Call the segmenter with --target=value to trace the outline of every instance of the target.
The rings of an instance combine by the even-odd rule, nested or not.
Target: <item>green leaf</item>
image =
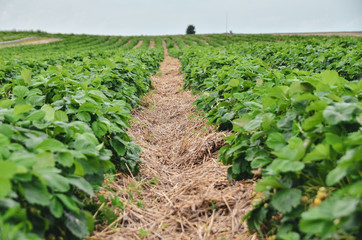
[[[276,188],[277,189],[282,188],[282,189],[287,187],[282,183],[281,183],[279,179],[273,176],[266,176],[259,181],[256,186],[256,192],[259,192]]]
[[[344,82],[342,78],[340,78],[337,72],[333,70],[334,71],[328,70],[326,70],[320,74],[322,79],[322,82],[329,85],[340,85]]]
[[[278,234],[278,235],[277,239],[286,240],[300,240],[300,237],[298,233],[294,232],[291,232],[283,234]]]
[[[10,144],[10,139],[6,136],[4,134],[0,133],[0,146],[6,146]]]
[[[6,197],[11,190],[12,185],[10,180],[5,178],[0,178],[0,199]]]
[[[263,121],[263,119],[264,115],[263,114],[256,116],[254,119],[247,123],[244,127],[245,130],[250,131],[255,129],[261,126],[261,124]]]
[[[322,112],[316,112],[313,116],[309,117],[308,118],[304,120],[303,125],[304,130],[308,130],[307,131],[315,127],[323,122],[323,116]]]
[[[60,152],[56,158],[56,162],[57,162],[63,166],[68,167],[72,166],[74,162],[74,157],[72,153],[70,152]]]
[[[343,139],[339,136],[335,134],[327,132],[325,135],[326,135],[326,137],[325,139],[327,143],[331,145],[333,149],[339,153],[343,153]]]
[[[112,139],[111,138],[110,144],[111,142],[111,146],[115,149],[114,150],[117,152],[118,156],[124,156],[126,152],[126,148],[124,143],[122,142],[124,141],[119,138],[120,137],[116,137]]]
[[[47,104],[46,104],[40,109],[44,111],[46,115],[45,116],[45,120],[50,121],[54,121],[54,118],[55,112],[54,108]]]
[[[329,172],[326,178],[326,182],[327,186],[331,186],[337,183],[343,178],[347,175],[347,169],[344,169],[339,166],[333,169],[333,170]]]
[[[67,192],[70,188],[70,186],[67,178],[64,177],[59,174],[61,171],[55,168],[51,169],[47,168],[49,169],[40,169],[36,171],[46,180],[46,182],[47,186],[54,191],[59,192]]]
[[[360,131],[352,133],[351,133],[347,138],[345,142],[347,143],[345,144],[358,145],[362,145],[362,132]]]
[[[252,117],[246,114],[241,118],[233,120],[233,124],[238,126],[243,127],[252,120]]]
[[[269,135],[267,140],[266,143],[269,148],[276,150],[284,147],[286,144],[284,135],[278,132],[274,132]]]
[[[362,180],[358,180],[357,182],[350,184],[344,187],[337,192],[337,194],[346,195],[350,195],[352,197],[357,197],[361,198],[362,196]]]
[[[41,142],[37,147],[39,149],[41,149],[51,151],[58,151],[62,150],[66,148],[64,144],[61,142],[55,139],[50,138]]]
[[[1,124],[0,125],[0,133],[4,135],[4,137],[10,138],[12,137],[14,132],[12,128],[13,127],[9,127],[11,126],[3,123]]]
[[[97,105],[96,105],[92,103],[86,102],[82,104],[79,108],[79,112],[89,112],[94,113],[96,112],[98,108]]]
[[[344,122],[353,120],[353,116],[354,112],[358,109],[356,105],[351,103],[345,103],[341,102],[343,103],[335,103],[334,106],[328,106],[323,112],[323,116],[329,124],[334,125],[335,125],[341,122]]]
[[[69,212],[64,212],[65,218],[65,224],[72,234],[79,238],[84,238],[88,235],[89,235],[87,220],[87,219],[84,213],[82,212],[77,213]]]
[[[277,127],[282,130],[288,131],[292,128],[293,122],[297,115],[295,112],[286,112],[288,113],[277,122]]]
[[[299,228],[302,232],[306,233],[319,234],[323,238],[329,234],[335,232],[337,226],[332,222],[336,219],[343,217],[348,216],[352,214],[357,210],[357,206],[360,202],[359,199],[356,199],[348,197],[344,197],[332,196],[323,202],[317,207],[312,208],[309,210],[302,213],[302,217],[299,223]]]
[[[89,122],[91,121],[91,117],[89,113],[87,112],[79,112],[76,116],[79,120],[85,122]]]
[[[234,112],[229,112],[225,114],[220,118],[220,122],[224,123],[230,121],[232,118],[233,120],[233,118],[235,114]]]
[[[39,121],[43,119],[44,119],[45,115],[46,115],[44,111],[42,110],[36,110],[32,112],[26,117],[26,120],[33,121]]]
[[[303,162],[309,162],[326,159],[330,159],[330,148],[328,144],[318,144],[313,150],[313,151],[307,154],[306,155],[303,160]]]
[[[68,118],[67,114],[64,111],[58,110],[56,112],[55,110],[54,116],[54,120],[57,121],[67,122],[69,121]]]
[[[93,189],[89,182],[87,182],[84,178],[76,176],[71,176],[67,178],[69,182],[69,183],[75,186],[79,189],[83,191],[89,195],[91,196],[95,196],[94,195]]]
[[[51,168],[55,166],[55,163],[53,154],[49,152],[41,152],[36,155],[37,158],[37,162],[33,165],[33,169],[37,169],[48,168],[50,167]]]
[[[92,129],[96,136],[99,138],[103,137],[108,131],[109,129],[108,125],[106,123],[98,121],[94,121],[92,124]]]
[[[285,189],[278,191],[273,197],[271,203],[274,208],[280,212],[284,214],[288,213],[289,212],[300,204],[302,195],[302,191],[298,189]]]
[[[361,125],[362,125],[362,111],[356,118],[357,122]]]
[[[84,154],[88,154],[96,156],[99,152],[96,147],[98,144],[98,142],[94,135],[89,133],[86,133],[82,134],[76,134],[76,138],[73,144],[74,148],[79,151],[80,151]]]
[[[24,80],[25,83],[30,83],[31,78],[31,74],[32,74],[31,70],[27,69],[25,69],[21,71],[21,75]]]
[[[15,163],[8,161],[0,161],[0,199],[7,196],[7,194],[11,191],[11,187],[12,185],[10,179],[15,175],[17,168]]]
[[[94,220],[93,216],[90,212],[86,211],[82,211],[85,216],[86,220],[86,224],[88,228],[89,233],[92,233],[94,228]]]
[[[47,206],[50,204],[50,200],[51,196],[47,190],[45,185],[37,179],[32,178],[34,179],[34,180],[30,182],[25,182],[21,185],[24,191],[24,196],[27,201],[32,204],[37,204],[43,206]]]
[[[231,79],[228,84],[230,87],[235,87],[239,86],[240,83],[238,79]]]
[[[54,197],[51,201],[50,205],[49,207],[50,211],[55,218],[60,218],[63,214],[63,207],[59,201],[55,198]]]
[[[14,108],[14,114],[16,115],[28,112],[35,107],[32,105],[26,104],[22,104],[24,105],[16,105]]]
[[[79,213],[80,210],[78,206],[75,201],[66,195],[62,194],[55,194],[55,195],[63,204],[66,208],[74,212]]]
[[[85,175],[85,171],[83,166],[78,161],[74,161],[75,168],[74,173],[75,175],[79,176],[83,176]]]
[[[17,96],[17,97],[22,99],[23,98],[29,93],[29,89],[27,87],[23,86],[15,86],[13,89],[13,94]]]
[[[268,92],[267,92],[269,97],[277,98],[282,99],[288,100],[287,99],[286,95],[284,91],[287,90],[288,87],[286,86],[277,86],[275,87],[274,87],[268,90]]]
[[[295,137],[294,137],[290,139],[288,145],[280,149],[275,150],[273,153],[277,156],[278,156],[278,159],[294,161],[298,161],[303,158],[303,157],[305,154],[305,148],[302,139]]]
[[[306,109],[307,112],[314,111],[322,111],[327,107],[327,103],[326,102],[322,100],[317,100],[319,101],[315,101],[311,103],[310,104]]]
[[[301,171],[304,167],[304,163],[296,161],[286,160],[277,159],[273,161],[272,162],[270,165],[268,165],[267,169],[272,170],[273,170],[274,173],[283,172],[296,172]]]
[[[109,101],[108,99],[101,91],[97,90],[89,90],[88,92],[91,97],[98,99],[100,99],[107,102]]]
[[[1,99],[0,102],[0,107],[3,108],[7,108],[13,105],[15,102],[11,100],[7,99]]]

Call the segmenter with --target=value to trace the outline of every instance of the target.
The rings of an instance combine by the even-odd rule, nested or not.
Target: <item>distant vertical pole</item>
[[[228,12],[226,12],[226,33],[228,33]]]

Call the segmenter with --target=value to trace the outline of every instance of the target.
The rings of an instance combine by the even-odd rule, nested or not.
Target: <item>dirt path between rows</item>
[[[151,40],[149,46],[150,49],[155,48],[155,41],[153,40]]]
[[[246,223],[241,223],[241,219],[250,207],[251,196],[254,189],[252,181],[236,182],[227,180],[226,175],[227,168],[216,161],[218,150],[223,144],[222,138],[227,133],[215,132],[212,126],[207,126],[205,120],[195,114],[195,108],[192,104],[196,97],[189,92],[182,89],[183,77],[179,70],[180,66],[179,60],[168,56],[165,42],[163,42],[166,56],[161,65],[159,73],[151,77],[155,88],[150,94],[143,99],[143,108],[133,115],[134,122],[129,133],[142,149],[142,161],[140,174],[136,178],[122,174],[102,190],[105,195],[110,194],[109,188],[118,191],[116,195],[125,205],[124,210],[117,213],[118,217],[110,226],[97,229],[92,239],[258,239],[256,235],[252,235],[247,232]]]
[[[53,42],[55,42],[63,40],[64,39],[58,38],[45,38],[47,37],[42,38],[38,38],[34,37],[36,38],[30,38],[22,39],[11,41],[1,44],[0,43],[0,48],[10,47],[24,45],[30,45],[45,44]]]
[[[133,49],[137,49],[138,48],[143,44],[143,40],[140,40],[133,48]]]

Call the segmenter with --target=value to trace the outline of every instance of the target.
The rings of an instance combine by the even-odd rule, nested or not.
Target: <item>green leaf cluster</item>
[[[359,41],[343,39],[326,43],[317,40],[302,42],[241,44],[211,49],[197,48],[182,51],[180,58],[185,79],[185,86],[202,92],[195,102],[196,107],[203,112],[208,120],[220,130],[231,130],[235,133],[225,138],[227,144],[220,149],[218,159],[226,165],[231,165],[228,171],[228,177],[239,180],[253,177],[252,170],[261,169],[262,176],[256,187],[259,197],[253,201],[253,209],[246,217],[250,230],[256,230],[261,234],[275,235],[281,239],[330,239],[360,236],[361,225],[358,221],[362,214],[361,192],[356,189],[360,186],[362,168],[361,127],[362,105],[360,101],[362,88],[362,84],[356,79],[361,71],[359,54],[353,48],[361,46]],[[347,62],[343,66],[332,64],[328,58],[328,65],[315,62],[315,53],[308,57],[312,51],[322,52],[337,61],[345,62],[343,55],[336,55],[341,49],[338,44],[345,44],[347,54],[357,65],[350,66]],[[341,213],[348,207],[348,211]]]
[[[5,54],[0,56],[0,72],[4,73],[0,81],[0,239],[38,239],[60,237],[68,239],[84,238],[93,231],[93,218],[83,200],[94,196],[93,191],[103,184],[104,174],[119,169],[137,175],[140,150],[126,132],[129,126],[130,110],[138,105],[141,96],[151,88],[150,74],[156,70],[163,57],[160,50],[143,50],[128,52],[101,49],[69,51],[62,47],[63,53],[51,55],[52,51],[24,52],[9,56]],[[80,43],[75,41],[70,45],[75,46]]]

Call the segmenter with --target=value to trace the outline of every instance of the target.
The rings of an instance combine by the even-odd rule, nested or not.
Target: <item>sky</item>
[[[183,34],[190,23],[196,27],[196,33],[223,33],[230,30],[234,33],[273,33],[351,31],[362,31],[362,0],[0,0],[0,30],[40,30],[52,33],[81,33],[103,35],[160,35]]]

